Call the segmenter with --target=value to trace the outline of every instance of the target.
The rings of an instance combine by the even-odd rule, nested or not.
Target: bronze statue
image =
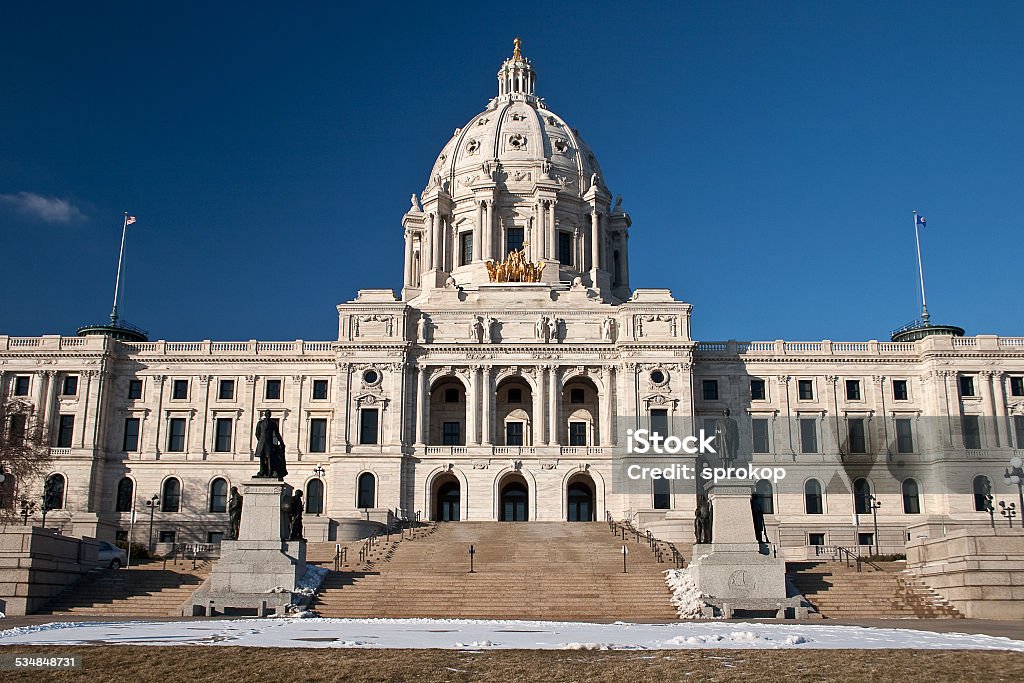
[[[738,425],[735,419],[731,418],[729,409],[725,409],[723,417],[716,420],[715,447],[724,465],[728,467],[736,460],[738,454],[739,440],[739,432]]]
[[[289,523],[289,535],[288,540],[293,541],[304,540],[303,535],[302,517],[304,510],[304,506],[301,491],[296,490],[293,495],[286,499],[283,506],[284,512],[288,515]]]
[[[766,531],[764,519],[764,514],[761,508],[759,498],[755,492],[751,497],[750,501],[754,527],[755,535],[755,540],[759,543],[770,543]]]
[[[707,544],[712,542],[712,511],[711,504],[707,496],[699,494],[697,497],[697,506],[695,512],[694,524],[695,544]]]
[[[230,490],[230,495],[227,508],[230,528],[228,538],[232,540],[237,540],[239,535],[240,525],[242,510],[243,497],[238,491],[238,487],[232,486]]]
[[[256,476],[258,478],[275,478],[282,481],[287,474],[285,459],[285,447],[276,422],[271,419],[271,414],[268,409],[262,413],[262,417],[257,424],[255,434],[257,438],[256,455],[259,459],[260,469]]]

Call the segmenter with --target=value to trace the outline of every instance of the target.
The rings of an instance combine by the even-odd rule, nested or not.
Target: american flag
[[[136,222],[137,218],[134,216],[129,215],[127,216],[126,225],[130,225]]]

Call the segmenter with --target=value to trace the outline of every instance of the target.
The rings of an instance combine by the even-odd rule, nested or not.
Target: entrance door
[[[567,491],[568,514],[567,519],[571,522],[586,522],[593,521],[594,513],[594,507],[593,494],[589,486],[581,482],[569,484]]]
[[[517,481],[514,481],[507,484],[502,488],[501,495],[500,521],[512,521],[516,522],[527,521],[528,517],[528,493],[525,484]]]
[[[460,517],[460,484],[456,481],[451,481],[439,486],[437,497],[437,509],[435,517],[436,521],[459,521]]]

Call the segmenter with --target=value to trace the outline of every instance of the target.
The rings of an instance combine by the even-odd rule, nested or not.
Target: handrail
[[[633,536],[636,543],[640,543],[642,538],[648,545],[659,563],[671,561],[678,568],[685,568],[685,558],[673,543],[656,538],[650,530],[641,531],[629,520],[615,521],[610,512],[606,512],[606,522],[616,538],[621,537],[623,541],[627,541],[627,534]]]
[[[831,552],[834,561],[842,561],[844,557],[848,568],[851,566],[851,560],[856,563],[856,568],[858,572],[862,571],[862,563],[868,565],[878,571],[883,571],[881,567],[872,561],[861,556],[860,553],[850,548],[838,546],[815,546],[815,552],[816,556],[821,556],[827,551]]]

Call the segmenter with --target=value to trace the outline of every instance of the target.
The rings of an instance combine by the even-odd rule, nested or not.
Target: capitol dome
[[[628,215],[622,211],[619,199],[613,205],[594,154],[581,136],[535,94],[536,74],[516,39],[513,54],[498,70],[498,92],[485,109],[456,130],[435,161],[421,196],[413,195],[403,221],[406,241],[403,295],[404,300],[430,299],[432,292],[451,288],[470,289],[509,281],[502,272],[530,273],[526,281],[558,289],[586,287],[593,297],[612,302],[628,299]],[[505,270],[511,256],[517,265],[512,271]]]
[[[545,177],[559,183],[560,191],[582,196],[595,179],[600,183],[601,171],[594,154],[575,129],[556,113],[548,108],[544,100],[535,95],[536,76],[530,61],[521,54],[518,38],[513,56],[504,62],[498,73],[498,95],[489,101],[487,108],[456,130],[437,158],[430,174],[427,186],[444,185],[453,196],[470,193],[473,184],[493,173],[497,163],[504,171],[506,183],[526,183]],[[539,167],[540,174],[536,179],[531,171]]]

